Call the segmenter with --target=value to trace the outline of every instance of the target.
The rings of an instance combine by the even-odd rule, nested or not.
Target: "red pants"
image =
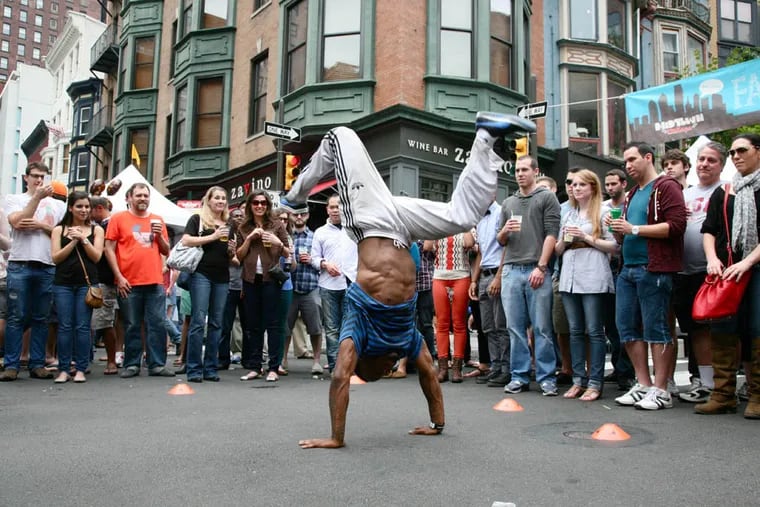
[[[436,343],[438,351],[438,358],[448,358],[450,345],[449,334],[452,322],[454,331],[454,351],[453,358],[458,359],[463,359],[465,354],[466,342],[468,338],[467,327],[467,311],[469,303],[468,291],[470,282],[470,276],[454,280],[447,280],[433,279],[432,291],[436,318]],[[453,292],[453,299],[449,299],[447,288],[451,288]]]

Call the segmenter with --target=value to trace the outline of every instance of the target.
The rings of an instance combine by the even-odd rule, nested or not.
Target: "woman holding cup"
[[[228,290],[229,276],[228,266],[235,251],[235,241],[229,241],[230,230],[228,224],[229,214],[226,191],[222,187],[212,186],[203,197],[200,213],[194,215],[188,220],[181,242],[188,247],[200,246],[203,248],[203,255],[190,281],[190,298],[192,303],[191,318],[187,342],[186,374],[188,382],[219,381],[217,369],[218,347],[221,337],[222,323]],[[205,352],[203,354],[204,335],[207,319],[208,327]]]
[[[242,377],[243,382],[261,377],[264,332],[267,332],[269,357],[267,381],[272,382],[279,380],[278,370],[281,360],[278,353],[283,349],[279,339],[282,335],[278,311],[278,304],[280,300],[280,284],[270,275],[270,270],[280,262],[280,257],[288,257],[290,253],[288,246],[288,235],[280,220],[275,220],[272,214],[272,203],[268,193],[263,190],[255,190],[245,199],[245,219],[237,233],[237,256],[243,266],[243,291],[249,331],[243,342],[242,364],[250,366],[251,371]]]
[[[609,264],[609,254],[618,252],[619,246],[603,222],[608,209],[602,207],[601,184],[596,174],[589,170],[583,169],[574,174],[569,197],[570,209],[561,221],[562,241],[556,242],[555,253],[562,258],[562,268],[560,272],[559,289],[570,326],[570,343],[574,385],[564,394],[564,398],[579,398],[583,401],[594,401],[601,396],[603,383],[605,354],[604,312],[606,295],[614,291],[613,277]],[[588,359],[588,369],[586,369],[586,332],[589,336]]]

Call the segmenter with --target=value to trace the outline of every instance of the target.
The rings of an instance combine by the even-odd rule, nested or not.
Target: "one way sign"
[[[297,128],[286,125],[279,124],[271,122],[265,122],[265,133],[268,135],[294,142],[301,142],[301,130]]]
[[[536,103],[529,104],[518,107],[517,112],[518,116],[527,119],[532,119],[546,117],[548,102],[546,101]]]

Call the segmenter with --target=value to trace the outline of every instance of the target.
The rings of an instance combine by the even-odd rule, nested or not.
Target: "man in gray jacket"
[[[539,171],[537,162],[528,155],[517,159],[514,174],[520,190],[503,201],[501,215],[501,228],[497,235],[497,241],[506,248],[502,273],[502,288],[501,295],[510,337],[511,382],[504,388],[506,393],[517,393],[528,390],[530,379],[531,355],[527,333],[528,327],[533,326],[536,373],[536,379],[544,396],[557,396],[557,390],[555,373],[556,359],[552,336],[552,292],[551,271],[548,265],[555,245],[560,223],[560,205],[552,192],[535,184]]]

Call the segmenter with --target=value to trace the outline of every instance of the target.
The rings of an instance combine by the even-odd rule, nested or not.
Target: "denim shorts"
[[[645,266],[624,266],[618,277],[616,287],[616,322],[621,342],[628,342],[642,340],[651,343],[665,344],[673,342],[668,322],[671,295],[673,284],[673,275],[669,273],[660,273],[648,272]]]

